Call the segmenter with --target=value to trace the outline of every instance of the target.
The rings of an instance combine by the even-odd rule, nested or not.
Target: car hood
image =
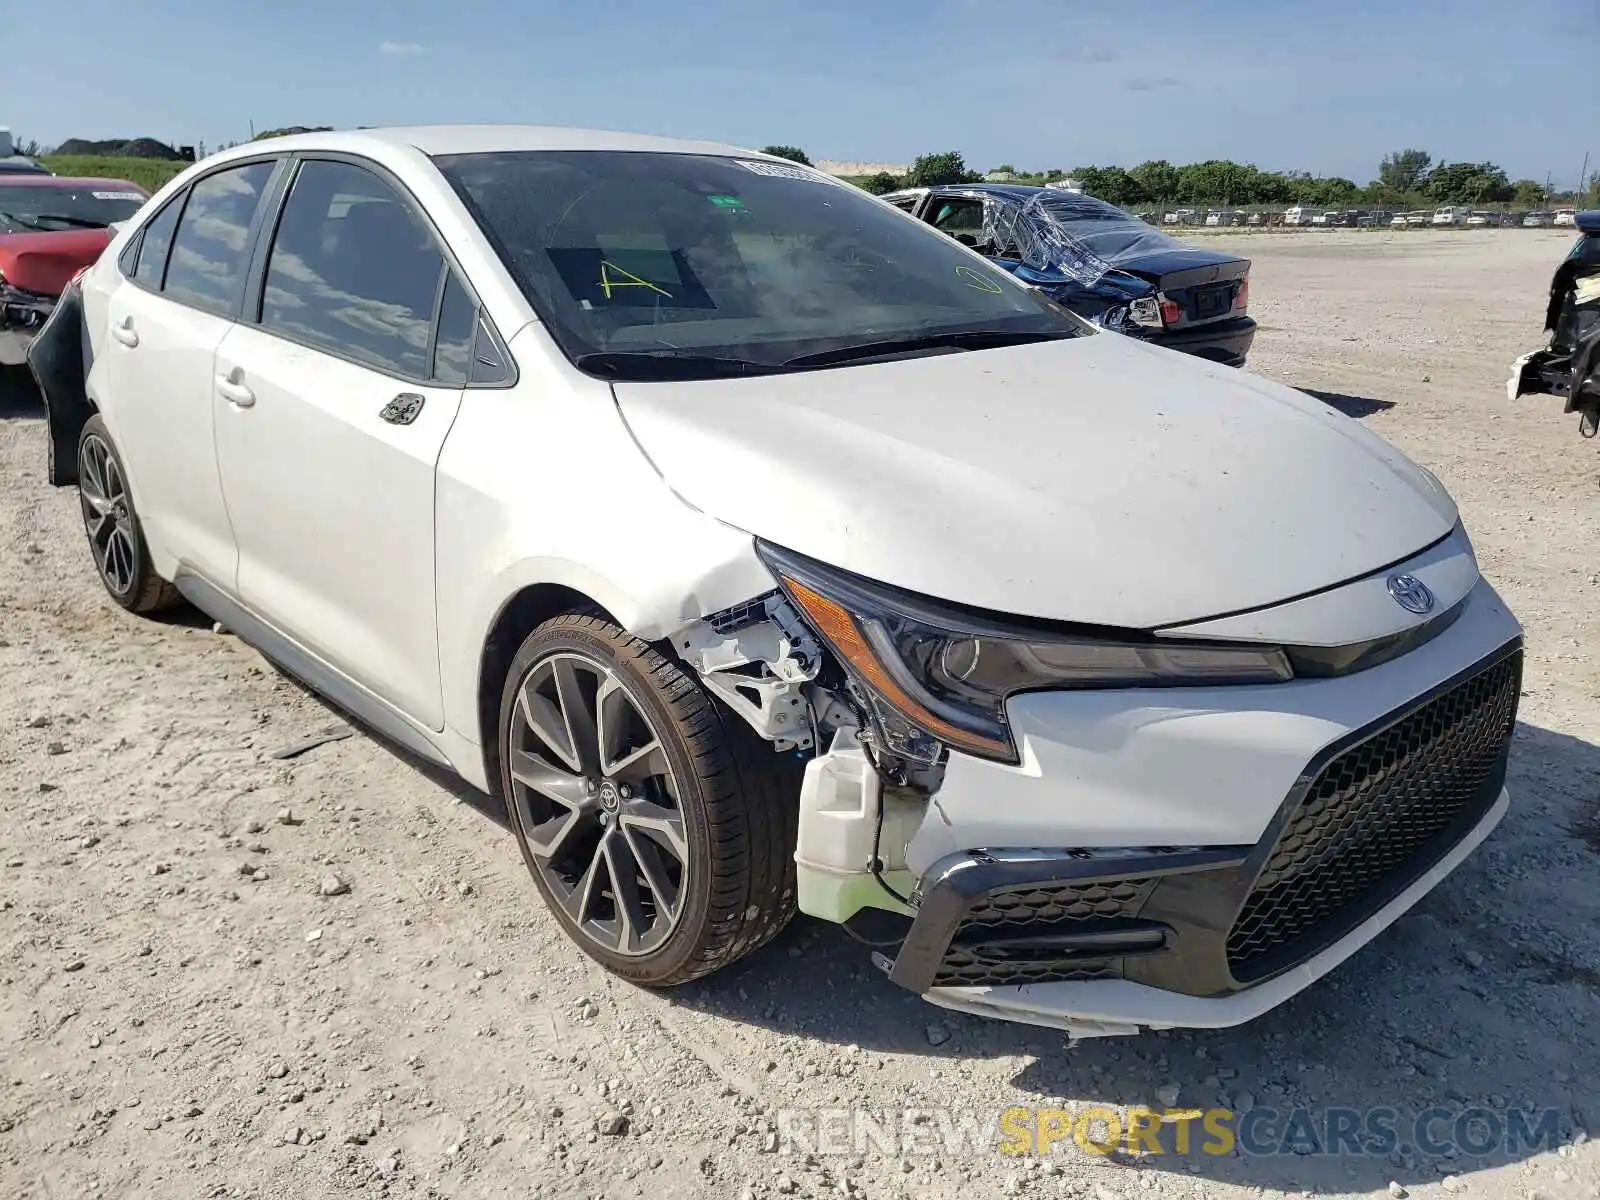
[[[18,289],[57,297],[75,272],[94,263],[113,237],[112,230],[102,228],[58,231],[0,234],[0,276]]]
[[[807,372],[704,382],[616,383],[615,396],[644,453],[686,502],[744,531],[832,565],[916,592],[1001,613],[1150,629],[1258,607],[1323,589],[1400,561],[1451,531],[1456,506],[1431,478],[1374,435],[1304,394],[1255,376],[1106,333],[1069,340]]]

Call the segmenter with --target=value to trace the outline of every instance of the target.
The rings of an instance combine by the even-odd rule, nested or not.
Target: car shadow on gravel
[[[45,415],[44,401],[27,369],[22,367],[0,366],[0,419],[27,418],[42,419]]]
[[[1360,419],[1394,408],[1396,402],[1369,397],[1353,395],[1308,388],[1299,389],[1349,417]]]
[[[333,703],[299,679],[280,668],[263,654],[262,656],[284,680],[326,711],[331,721],[344,722],[456,799],[505,830],[510,831],[510,821],[503,801],[498,795],[492,796],[480,790],[449,769],[440,766],[417,754]],[[187,609],[198,615],[205,624],[212,620],[195,609]],[[307,753],[316,753],[314,748]]]
[[[1214,1119],[1233,1132],[1233,1148],[1224,1154],[1199,1117],[1190,1124],[1190,1153],[1178,1154],[1178,1124],[1159,1125],[1160,1156],[1105,1155],[1121,1166],[1295,1192],[1382,1192],[1392,1180],[1411,1187],[1545,1154],[1544,1170],[1578,1129],[1600,1131],[1600,1090],[1578,1081],[1600,1079],[1600,1050],[1582,1030],[1600,1026],[1600,934],[1600,857],[1586,835],[1600,824],[1600,746],[1519,722],[1510,776],[1513,806],[1487,842],[1423,901],[1354,958],[1281,1007],[1242,1027],[1068,1042],[1059,1031],[947,1013],[892,985],[870,962],[871,951],[834,926],[801,917],[772,946],[715,976],[669,993],[675,1003],[782,1035],[926,1061],[929,1093],[961,1093],[963,1059],[1021,1059],[995,1109],[1098,1105],[1227,1113]],[[1069,1133],[1054,1155],[1082,1153]],[[829,1081],[849,1105],[849,1079]]]

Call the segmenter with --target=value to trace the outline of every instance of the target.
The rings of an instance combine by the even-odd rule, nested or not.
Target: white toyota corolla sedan
[[[642,985],[673,985],[713,972],[771,939],[796,910],[894,935],[875,959],[891,980],[947,1007],[1091,1033],[1237,1024],[1279,1003],[1345,959],[1436,885],[1499,821],[1522,664],[1520,627],[1479,570],[1454,505],[1435,478],[1350,420],[1291,388],[1089,327],[965,247],[853,187],[810,169],[728,146],[567,129],[462,126],[313,134],[244,145],[195,164],[150,200],[57,311],[31,360],[49,401],[57,481],[78,483],[92,558],[112,598],[139,613],[185,598],[387,738],[503,797],[532,878],[570,939],[611,970]]]

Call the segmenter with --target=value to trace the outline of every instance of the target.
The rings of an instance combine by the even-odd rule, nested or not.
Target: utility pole
[[[1577,188],[1575,194],[1575,204],[1581,207],[1585,201],[1585,196],[1588,179],[1588,166],[1590,154],[1586,152],[1578,178]]]
[[[252,118],[248,123],[249,125],[250,139],[255,141],[255,130],[253,120]]]

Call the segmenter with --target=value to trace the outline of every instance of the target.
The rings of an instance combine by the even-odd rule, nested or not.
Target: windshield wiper
[[[689,379],[768,374],[783,370],[781,365],[736,358],[702,354],[680,350],[658,351],[598,351],[578,355],[573,362],[581,370],[612,379],[643,381]]]
[[[30,214],[26,215],[0,211],[0,218],[39,231],[49,231],[48,227],[40,222],[45,221],[57,221],[74,227],[107,228],[106,223],[82,218],[59,214]]]
[[[35,215],[33,219],[37,221],[57,221],[74,227],[89,228],[108,228],[107,222],[62,214],[45,213]]]
[[[838,364],[854,360],[943,348],[966,350],[978,350],[1079,336],[1076,332],[990,331],[960,331],[910,336],[863,343],[796,356],[781,364],[789,369]]]

